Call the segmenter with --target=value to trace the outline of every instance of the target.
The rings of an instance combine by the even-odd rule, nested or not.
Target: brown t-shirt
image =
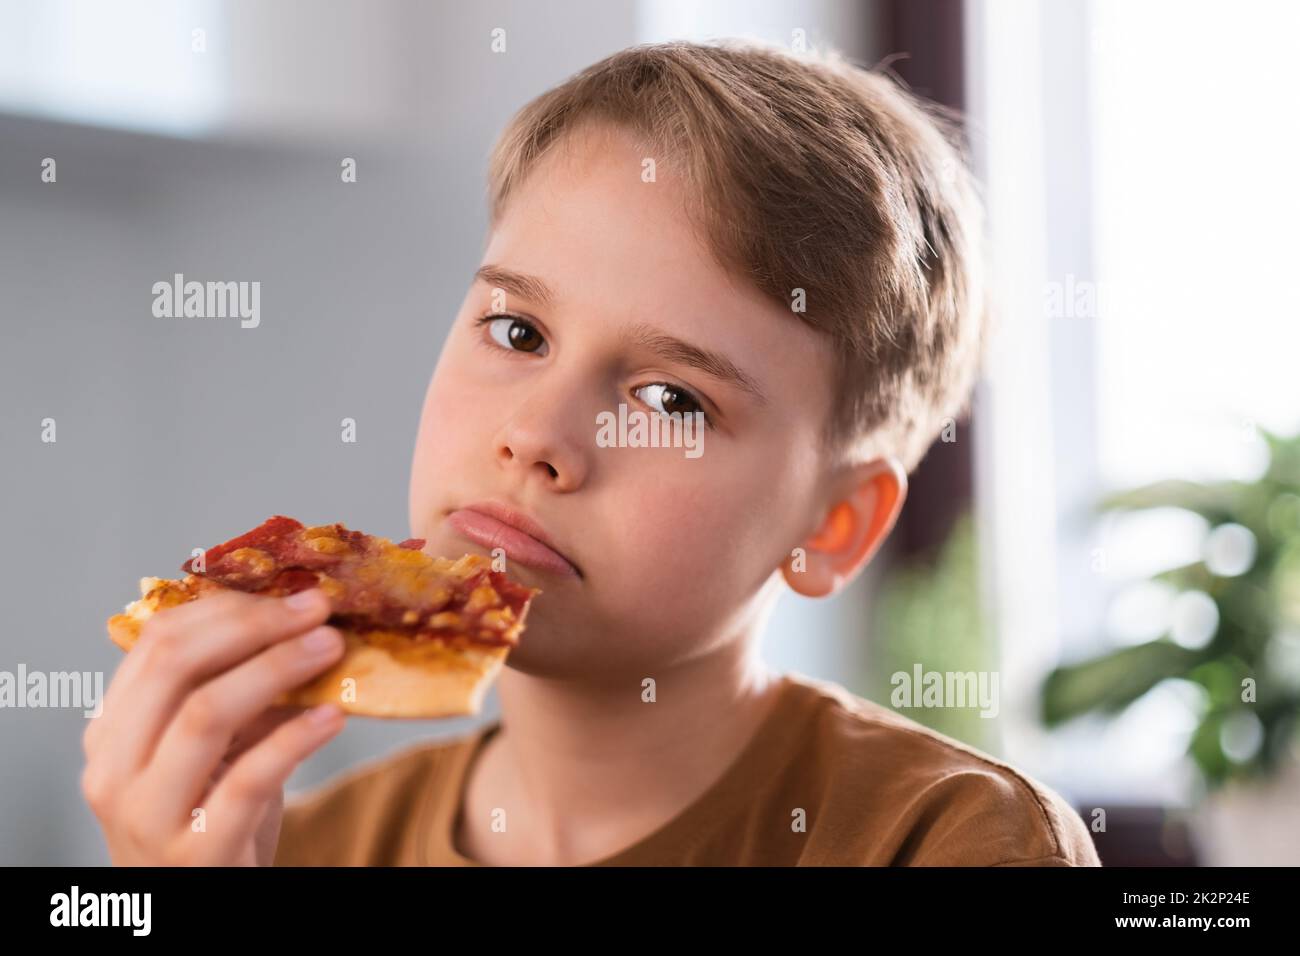
[[[1010,865],[1099,866],[1099,859],[1084,821],[1058,794],[1000,761],[829,682],[793,673],[784,676],[778,701],[739,755],[699,797],[652,833],[592,865]],[[485,739],[501,727],[498,720],[456,740],[413,745],[353,769],[301,798],[287,800],[275,865],[394,865],[477,866],[456,848],[453,838],[468,768]]]

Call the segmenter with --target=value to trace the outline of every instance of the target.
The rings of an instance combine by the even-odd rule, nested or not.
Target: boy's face
[[[826,496],[816,438],[830,409],[830,347],[820,334],[718,267],[685,218],[685,195],[660,158],[654,182],[643,182],[643,156],[623,134],[607,129],[578,134],[545,159],[512,196],[481,261],[497,271],[472,283],[450,332],[426,394],[412,467],[409,504],[412,530],[434,554],[491,553],[490,542],[466,534],[453,512],[489,499],[530,516],[579,573],[535,567],[506,552],[510,576],[543,590],[530,609],[527,629],[508,663],[523,672],[560,677],[624,675],[637,681],[735,638],[762,604],[760,593],[811,529]],[[702,409],[708,421],[695,458],[682,447],[606,447],[598,441],[600,412],[616,415],[622,402],[631,418]],[[671,337],[726,359],[762,396],[661,346]],[[513,281],[514,275],[546,286],[549,300]]]

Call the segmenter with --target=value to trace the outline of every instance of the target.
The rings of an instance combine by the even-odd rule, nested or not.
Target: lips
[[[450,512],[445,520],[458,534],[490,550],[502,547],[508,559],[533,568],[562,575],[581,578],[582,574],[575,564],[554,546],[544,529],[536,522],[522,513],[495,502],[478,502]]]

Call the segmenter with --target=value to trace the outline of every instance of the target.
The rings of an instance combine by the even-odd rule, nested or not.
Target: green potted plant
[[[1064,664],[1051,671],[1042,689],[1042,718],[1050,728],[1088,712],[1117,713],[1165,680],[1186,681],[1197,687],[1196,726],[1188,747],[1210,805],[1218,808],[1233,800],[1258,802],[1267,790],[1290,808],[1294,840],[1300,795],[1295,792],[1300,708],[1300,435],[1287,438],[1261,430],[1269,452],[1269,464],[1258,480],[1203,483],[1173,479],[1108,496],[1098,504],[1101,512],[1180,508],[1203,517],[1208,526],[1203,558],[1154,576],[1177,593],[1175,605],[1190,610],[1202,626],[1196,640],[1179,634],[1177,614],[1165,635],[1140,645],[1118,648],[1089,660]]]

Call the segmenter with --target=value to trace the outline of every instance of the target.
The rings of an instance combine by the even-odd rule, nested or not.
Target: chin
[[[518,644],[506,658],[505,669],[532,677],[558,681],[579,681],[607,683],[629,680],[635,694],[643,675],[640,671],[620,677],[621,664],[595,652],[592,643],[574,639],[572,634],[559,635],[539,620],[534,622],[530,609],[529,622],[535,625],[531,631],[526,627]]]
[[[566,661],[563,654],[558,658],[552,653],[548,653],[544,635],[534,632],[534,642],[530,645],[528,641],[529,634],[526,628],[518,646],[514,648],[506,658],[505,667],[512,671],[532,677],[560,680],[572,679],[584,676],[577,660]],[[586,665],[590,668],[590,659]]]

